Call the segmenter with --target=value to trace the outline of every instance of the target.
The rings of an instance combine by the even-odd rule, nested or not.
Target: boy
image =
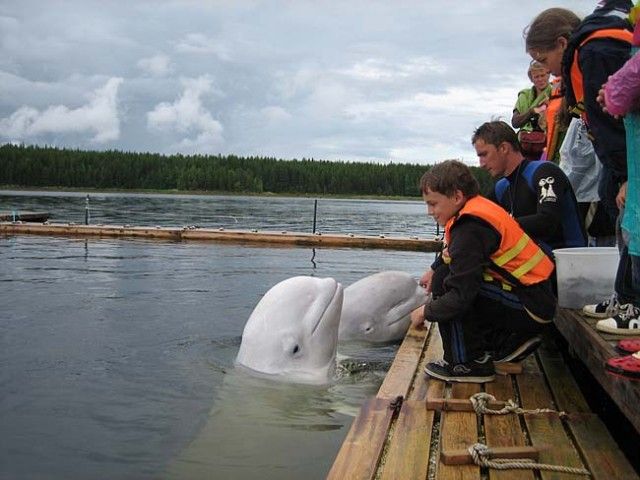
[[[468,167],[459,161],[450,160],[433,166],[421,178],[421,191],[429,213],[445,230],[445,247],[441,255],[422,278],[421,283],[433,293],[433,301],[425,306],[422,312],[412,316],[412,324],[417,327],[425,320],[438,323],[443,343],[444,359],[427,365],[425,370],[428,375],[446,381],[482,383],[492,381],[495,373],[493,362],[520,361],[535,350],[541,341],[539,334],[555,315],[556,300],[552,292],[550,278],[554,268],[553,263],[537,245],[524,232],[515,220],[500,206],[479,195],[479,185]]]

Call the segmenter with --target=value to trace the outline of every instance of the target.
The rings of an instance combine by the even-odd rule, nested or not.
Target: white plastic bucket
[[[553,251],[556,261],[558,296],[558,306],[564,308],[581,309],[584,305],[597,303],[611,296],[614,290],[614,284],[619,258],[619,253],[617,247],[585,247],[583,248],[569,248],[557,249]]]

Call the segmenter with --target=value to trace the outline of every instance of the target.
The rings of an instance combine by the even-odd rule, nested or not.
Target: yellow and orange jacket
[[[500,243],[498,249],[491,254],[491,263],[484,269],[483,276],[485,281],[496,281],[501,283],[504,289],[509,290],[514,286],[526,286],[536,284],[549,279],[553,272],[554,266],[553,262],[543,251],[522,229],[517,222],[502,207],[479,195],[469,199],[461,210],[446,223],[445,230],[445,242],[449,244],[451,236],[451,230],[457,221],[466,215],[470,215],[479,218],[493,227],[500,237]],[[448,263],[450,259],[446,250],[443,254],[443,260]]]

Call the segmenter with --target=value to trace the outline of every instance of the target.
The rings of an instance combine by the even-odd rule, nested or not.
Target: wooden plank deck
[[[333,248],[337,247],[360,248],[370,248],[434,252],[441,250],[441,241],[428,238],[387,236],[383,235],[374,236],[347,234],[331,234],[292,232],[283,231],[233,230],[192,227],[173,227],[117,225],[89,225],[54,223],[39,224],[31,223],[0,222],[0,234],[9,235],[46,235],[92,237],[122,237],[160,239],[178,241],[204,241],[227,242],[247,244],[261,244],[292,245]]]
[[[396,358],[376,396],[368,401],[354,421],[327,477],[331,480],[357,479],[461,479],[478,480],[565,479],[590,478],[600,480],[631,480],[640,478],[618,447],[600,418],[590,410],[569,370],[550,341],[546,338],[542,347],[525,361],[520,374],[497,375],[496,381],[485,384],[450,384],[427,377],[422,370],[428,361],[441,358],[442,352],[437,326],[433,325],[427,330],[410,330],[398,351]],[[540,470],[501,470],[480,468],[474,464],[454,465],[444,463],[443,456],[449,462],[459,450],[464,451],[477,441],[494,448],[503,447],[508,451],[520,450],[536,454],[539,463],[587,469],[591,476]],[[426,404],[447,399],[467,399],[476,392],[486,392],[503,402],[512,399],[525,410],[551,409],[555,412],[496,415],[487,414],[478,415],[473,411],[464,411],[429,409]]]
[[[596,319],[592,319],[582,315],[578,310],[561,309],[554,322],[559,332],[564,336],[568,343],[570,352],[580,359],[634,427],[636,431],[640,432],[640,381],[632,381],[609,374],[604,369],[605,360],[621,355],[614,349],[617,341],[625,337],[600,332],[595,329]]]

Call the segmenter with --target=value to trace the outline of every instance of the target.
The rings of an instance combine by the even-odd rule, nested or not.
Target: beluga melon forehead
[[[239,351],[236,359],[236,363],[261,374],[274,376],[283,380],[310,383],[328,383],[335,371],[338,329],[343,298],[343,286],[331,278],[319,278],[304,276],[299,276],[287,279],[273,286],[263,297],[254,309],[245,326]]]
[[[353,340],[378,343],[395,341],[404,337],[410,325],[410,313],[428,301],[427,293],[409,273],[401,271],[382,271],[359,280],[346,288],[344,292],[344,299],[339,332],[339,341]]]

